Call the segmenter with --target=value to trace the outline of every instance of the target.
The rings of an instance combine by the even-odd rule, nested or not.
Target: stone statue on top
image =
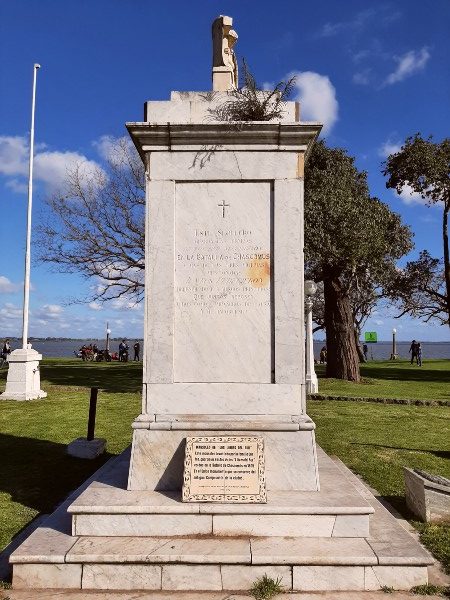
[[[238,69],[236,57],[233,48],[238,38],[237,33],[231,28],[233,21],[231,17],[221,15],[214,20],[212,27],[213,55],[213,67],[212,71],[213,91],[226,91],[236,89],[238,84]]]

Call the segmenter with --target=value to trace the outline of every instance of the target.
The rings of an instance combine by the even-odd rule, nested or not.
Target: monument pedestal
[[[6,386],[4,393],[0,395],[2,399],[6,399],[24,401],[45,398],[48,394],[40,389],[40,378],[39,361],[42,360],[42,355],[32,348],[25,349],[17,349],[11,352],[8,359],[9,363]]]
[[[341,462],[331,460],[322,450],[317,450],[322,489],[318,492],[268,492],[267,504],[182,503],[180,492],[127,491],[130,455],[128,450],[108,463],[65,502],[11,555],[14,589],[56,589],[157,591],[172,592],[174,600],[183,591],[212,591],[247,592],[256,579],[266,574],[275,579],[279,576],[286,591],[360,590],[378,591],[382,585],[406,590],[428,582],[427,565],[433,564],[433,559],[401,524]]]

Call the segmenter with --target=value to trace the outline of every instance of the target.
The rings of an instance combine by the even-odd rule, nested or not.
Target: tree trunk
[[[352,312],[349,299],[342,287],[339,277],[331,276],[324,279],[325,317],[325,322],[327,346],[327,361],[326,376],[330,377],[358,382],[360,381],[359,362],[355,338],[355,332]]]
[[[366,362],[362,348],[360,341],[360,338],[361,332],[357,326],[355,324],[354,329],[354,330],[356,349],[358,354],[359,362],[363,363]]]
[[[443,235],[444,257],[444,268],[446,287],[446,292],[447,296],[446,300],[448,316],[449,320],[449,327],[450,325],[450,265],[449,246],[448,223],[448,216],[450,205],[450,199],[447,199],[445,203],[443,217]]]

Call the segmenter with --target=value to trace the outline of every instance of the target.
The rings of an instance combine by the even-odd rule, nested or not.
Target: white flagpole
[[[41,66],[38,64],[34,64],[33,71],[32,109],[31,114],[30,147],[29,170],[28,195],[27,228],[25,262],[24,296],[23,311],[23,349],[27,349],[28,339],[29,304],[30,286],[30,260],[31,238],[32,199],[34,147],[34,127],[35,111],[36,89],[37,71]]]

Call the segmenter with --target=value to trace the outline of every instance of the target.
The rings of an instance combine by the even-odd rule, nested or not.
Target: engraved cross
[[[225,207],[229,207],[230,205],[225,203],[225,202],[223,199],[221,204],[218,204],[218,206],[222,208],[222,216],[224,219],[225,215]]]

